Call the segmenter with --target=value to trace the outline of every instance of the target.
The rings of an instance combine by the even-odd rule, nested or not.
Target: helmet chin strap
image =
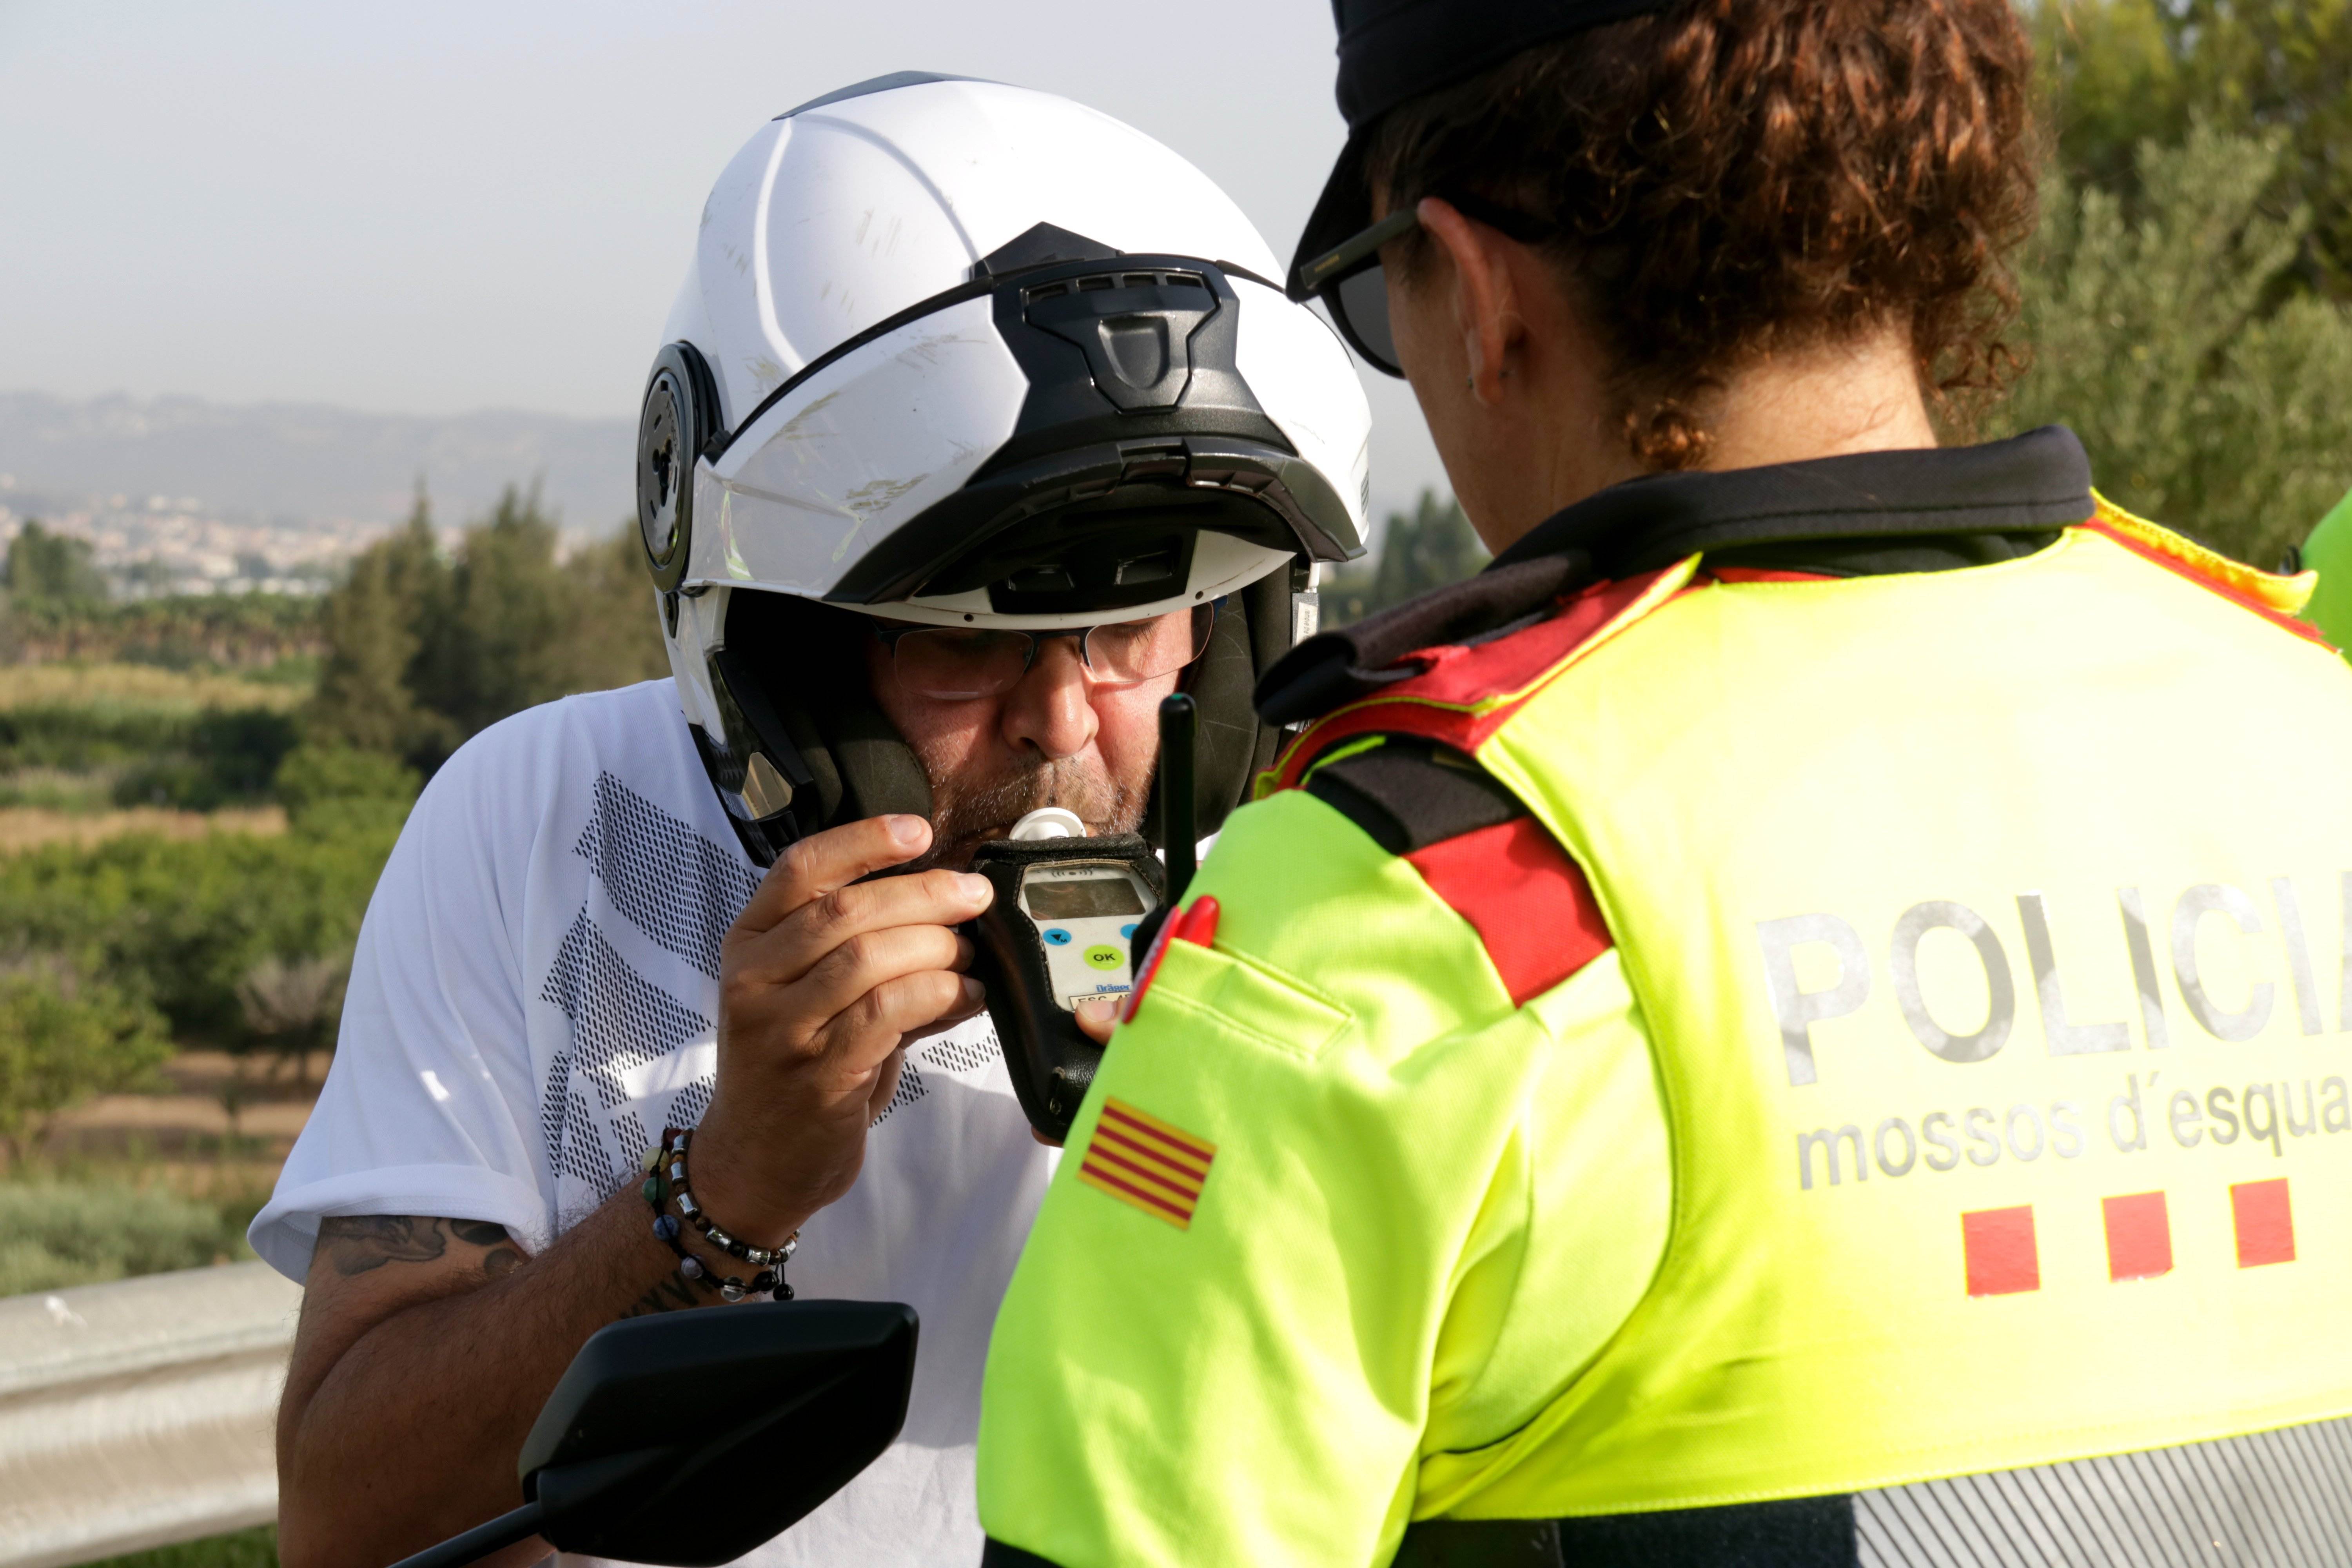
[[[830,730],[831,751],[841,778],[842,796],[838,808],[827,814],[825,826],[895,812],[930,817],[935,803],[928,775],[912,749],[869,696],[861,703],[845,703],[822,729]],[[864,694],[866,685],[861,679],[856,689]]]

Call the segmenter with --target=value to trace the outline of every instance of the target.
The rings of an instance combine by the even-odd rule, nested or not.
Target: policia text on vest
[[[1875,954],[1854,921],[1825,911],[1757,921],[1764,983],[1781,1037],[1791,1103],[1797,1185],[1807,1193],[1864,1181],[2034,1163],[2138,1156],[2126,1186],[2161,1180],[2179,1190],[2101,1194],[2110,1279],[2141,1279],[2170,1270],[2183,1218],[2242,1266],[2293,1260],[2292,1196],[2286,1180],[2224,1182],[2192,1163],[2191,1151],[2219,1152],[2245,1140],[2284,1160],[2296,1139],[2352,1131],[2352,1054],[2329,1035],[2300,890],[2316,880],[2276,876],[2257,894],[2228,882],[2196,883],[2165,905],[2128,885],[2102,899],[2024,891],[2012,899],[2016,923],[2001,929],[1966,902],[1929,899],[1902,910]],[[1963,1214],[1964,1255],[1971,1295],[2037,1288],[2040,1269],[2030,1205]],[[2336,1032],[2352,1032],[2352,871],[2336,877],[2343,923],[2336,963]],[[2022,947],[2044,1051],[2015,1042],[2020,993],[2010,953]],[[2116,1072],[2109,1053],[2171,1051],[2166,1065]],[[1868,1109],[1838,1091],[1868,1078]],[[1910,1104],[1881,1098],[1908,1090]]]

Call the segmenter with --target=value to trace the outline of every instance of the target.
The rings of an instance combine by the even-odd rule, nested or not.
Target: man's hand
[[[1092,997],[1079,1003],[1076,1009],[1076,1020],[1082,1032],[1098,1044],[1107,1046],[1117,1025],[1125,998]],[[1049,1138],[1033,1126],[1030,1132],[1036,1142],[1049,1147],[1062,1147],[1061,1140]]]
[[[1113,997],[1091,997],[1080,1002],[1075,1011],[1076,1020],[1081,1031],[1097,1043],[1107,1047],[1126,1000],[1124,996]]]
[[[940,869],[863,882],[860,879],[920,857],[931,844],[931,826],[919,816],[898,815],[851,823],[800,840],[779,858],[722,943],[717,1079],[712,1103],[696,1135],[692,1173],[698,1200],[731,1231],[756,1245],[779,1246],[803,1220],[849,1190],[862,1163],[866,1133],[896,1089],[907,1039],[971,1017],[985,1003],[982,986],[966,974],[972,945],[952,929],[987,908],[992,889],[982,876]]]

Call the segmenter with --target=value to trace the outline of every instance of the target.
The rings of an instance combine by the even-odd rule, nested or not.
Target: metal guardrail
[[[252,1262],[0,1300],[0,1568],[55,1568],[267,1522],[276,1515],[273,1426],[301,1291],[263,1263]]]

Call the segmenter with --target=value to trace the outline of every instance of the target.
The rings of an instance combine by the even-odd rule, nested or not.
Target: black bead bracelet
[[[709,1267],[686,1245],[680,1215],[716,1248],[751,1264],[756,1271],[748,1282],[733,1274],[721,1278],[718,1288],[722,1299],[731,1303],[758,1293],[780,1300],[793,1300],[793,1292],[784,1278],[784,1264],[796,1249],[799,1235],[797,1230],[778,1248],[760,1248],[731,1237],[701,1210],[691,1194],[688,1152],[694,1129],[664,1128],[661,1143],[647,1157],[648,1174],[640,1191],[653,1211],[653,1233],[679,1258],[678,1273],[688,1281],[698,1281],[711,1274]],[[674,1197],[679,1215],[668,1214],[668,1200]]]

